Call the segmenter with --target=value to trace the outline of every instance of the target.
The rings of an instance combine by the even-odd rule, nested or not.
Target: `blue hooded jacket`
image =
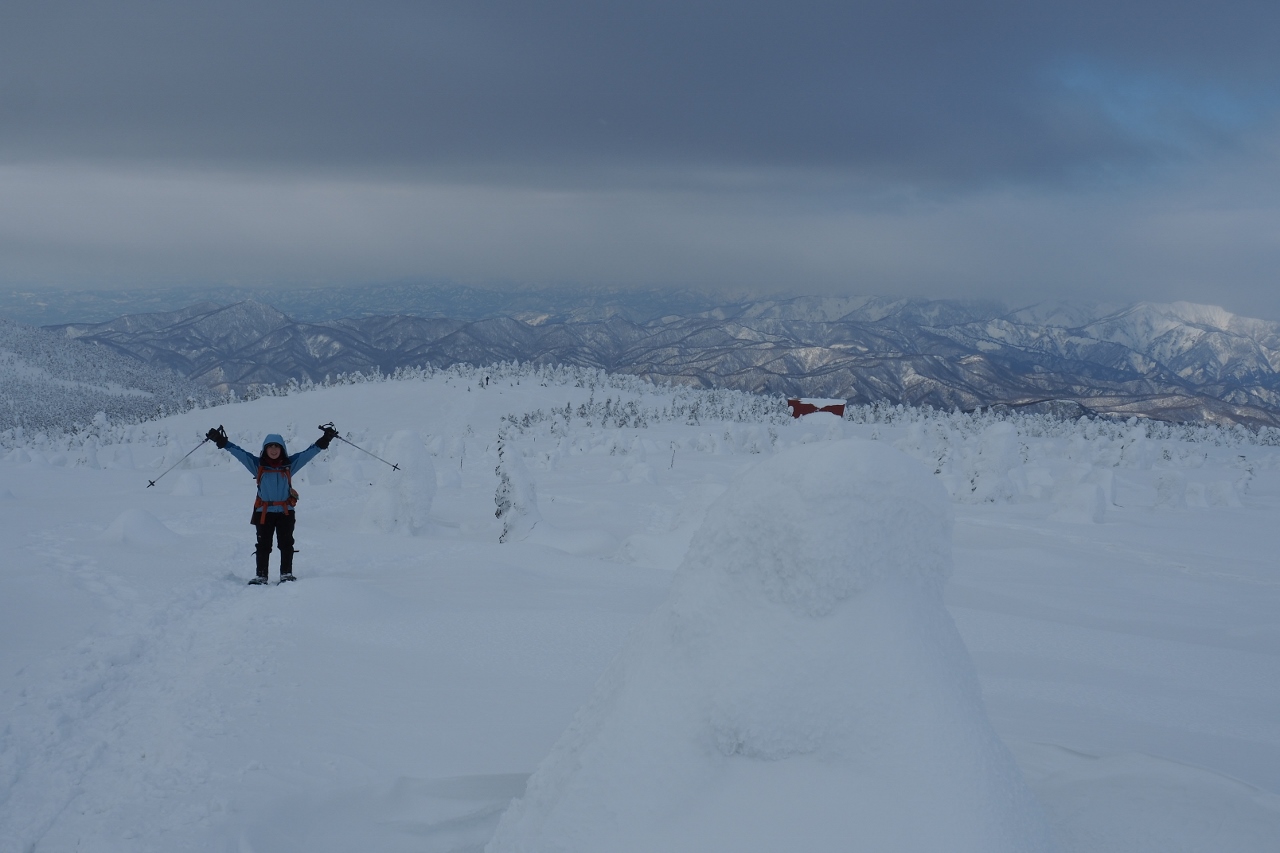
[[[258,499],[267,504],[264,511],[276,513],[289,511],[288,503],[290,488],[289,476],[299,470],[320,452],[321,448],[313,444],[297,454],[289,457],[283,436],[276,434],[269,434],[264,438],[261,455],[255,456],[233,443],[228,442],[225,449],[243,464],[256,478],[261,466],[262,474],[257,493]],[[266,458],[265,451],[269,444],[277,444],[283,449],[280,459],[274,462]],[[255,524],[259,516],[256,510],[254,516]]]

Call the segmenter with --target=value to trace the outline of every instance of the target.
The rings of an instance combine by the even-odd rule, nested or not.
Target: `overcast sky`
[[[84,2],[7,0],[0,16],[0,284],[9,288],[421,281],[700,286],[770,292],[996,297],[1018,305],[1044,299],[1197,301],[1280,319],[1280,2],[1113,0],[954,2],[697,2],[693,0],[449,2]]]

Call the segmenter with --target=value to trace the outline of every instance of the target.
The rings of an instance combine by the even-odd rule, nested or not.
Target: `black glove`
[[[327,449],[334,438],[338,436],[338,432],[330,423],[321,427],[323,433],[322,437],[315,442],[316,446],[323,450]]]
[[[218,428],[210,429],[206,434],[206,439],[214,442],[219,449],[224,449],[228,442],[228,438],[223,428],[220,425]]]

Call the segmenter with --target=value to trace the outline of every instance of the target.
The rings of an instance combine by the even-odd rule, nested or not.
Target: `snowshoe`
[[[295,576],[291,573],[286,573],[281,575],[277,585],[287,582],[291,582],[296,580]]]
[[[264,585],[268,584],[268,578],[260,576],[256,576],[248,581],[248,585]]]

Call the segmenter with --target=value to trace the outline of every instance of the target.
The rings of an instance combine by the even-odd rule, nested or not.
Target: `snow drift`
[[[103,538],[110,542],[127,546],[142,547],[152,547],[170,544],[179,540],[179,536],[152,514],[143,509],[132,508],[124,511],[107,527],[103,534]]]
[[[950,518],[946,492],[922,467],[897,451],[870,442],[848,441],[795,448],[750,469],[710,510],[677,574],[670,596],[634,635],[560,741],[530,779],[524,798],[511,803],[487,849],[491,853],[526,851],[773,851],[791,849],[1019,853],[1051,849],[1045,820],[1012,759],[989,724],[971,662],[940,595],[950,567]]]

